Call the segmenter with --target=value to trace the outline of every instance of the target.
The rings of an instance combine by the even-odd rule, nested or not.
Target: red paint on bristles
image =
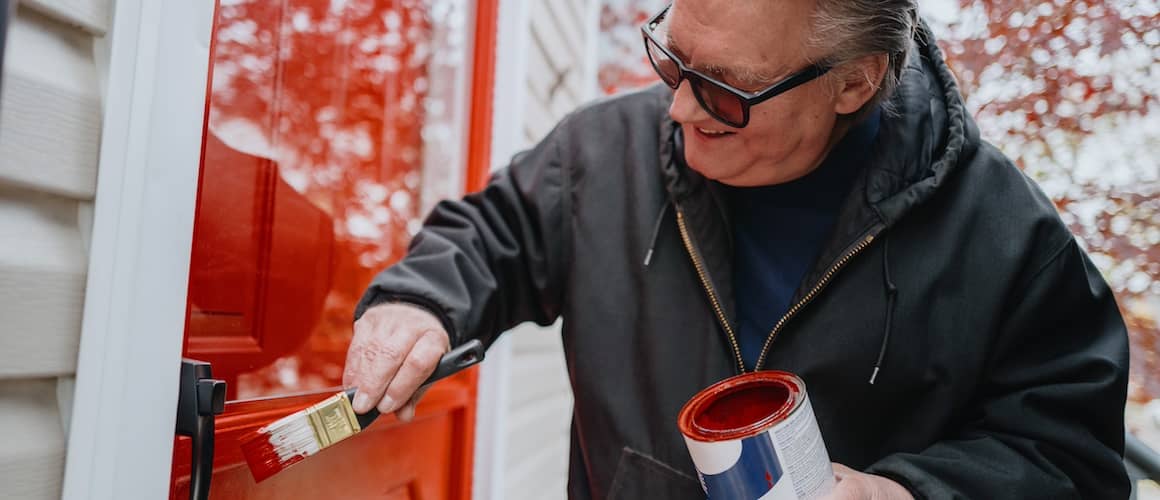
[[[286,461],[282,460],[269,440],[270,436],[265,431],[265,427],[240,439],[241,449],[256,483],[260,482],[276,474],[286,468],[304,459],[306,455],[296,455],[291,457]]]
[[[318,440],[310,418],[313,413],[319,411],[320,404],[324,410],[326,402],[338,396],[334,396],[325,401],[281,418],[243,437],[239,441],[244,456],[255,480],[259,482],[310,456],[320,452],[324,447]],[[346,397],[340,392],[339,396]]]

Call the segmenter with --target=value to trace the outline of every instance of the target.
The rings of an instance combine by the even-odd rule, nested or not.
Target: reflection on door
[[[410,0],[219,0],[215,22],[202,163],[191,260],[185,356],[210,362],[215,376],[229,384],[226,414],[219,417],[213,498],[311,498],[334,493],[382,498],[465,498],[469,493],[475,372],[466,373],[435,385],[421,406],[418,421],[404,426],[386,417],[367,431],[255,487],[244,466],[235,440],[243,433],[312,402],[339,387],[355,304],[374,274],[402,256],[426,209],[437,199],[461,194],[467,168],[486,167],[486,150],[479,151],[478,130],[467,141],[469,113],[490,112],[490,106],[471,106],[490,99],[491,58],[478,55],[494,32],[494,1]],[[175,446],[172,498],[187,496],[190,444],[184,437]]]
[[[446,0],[409,1],[235,0],[221,3],[217,19],[201,186],[192,259],[187,356],[213,359],[215,375],[231,382],[231,396],[241,399],[332,387],[340,381],[353,307],[373,274],[402,255],[420,217],[422,185],[436,183],[440,195],[456,194],[462,184],[464,103],[456,97],[464,92],[466,12],[463,3]]]

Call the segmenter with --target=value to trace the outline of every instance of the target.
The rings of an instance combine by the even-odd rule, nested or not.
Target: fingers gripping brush
[[[305,409],[282,418],[242,438],[241,447],[255,481],[259,482],[312,455],[363,430],[378,418],[380,414],[376,408],[360,415],[354,412],[351,404],[357,388],[349,388]],[[484,358],[483,344],[478,340],[472,340],[443,355],[436,369],[424,382],[426,386],[479,362]]]

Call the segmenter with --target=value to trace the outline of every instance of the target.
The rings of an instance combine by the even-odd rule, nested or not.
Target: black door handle
[[[190,437],[192,442],[190,494],[190,500],[208,500],[213,468],[215,421],[215,416],[223,412],[226,390],[226,382],[212,378],[211,365],[206,362],[183,358],[181,369],[179,398],[177,410],[176,433]]]

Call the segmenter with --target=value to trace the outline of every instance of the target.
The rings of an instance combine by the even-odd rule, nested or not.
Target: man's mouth
[[[705,129],[698,127],[693,128],[702,136],[708,138],[716,138],[728,136],[734,134],[734,132],[718,130],[713,130]]]

